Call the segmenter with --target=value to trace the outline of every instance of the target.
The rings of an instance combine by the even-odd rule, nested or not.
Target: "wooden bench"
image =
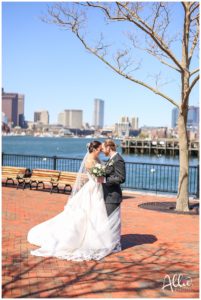
[[[43,189],[45,189],[45,183],[51,184],[52,181],[58,181],[60,173],[61,172],[56,170],[38,169],[33,169],[32,174],[30,178],[24,178],[24,188],[27,183],[30,187],[31,190],[34,184],[35,184],[37,190],[40,184],[44,185],[43,186]]]
[[[12,181],[13,185],[15,184],[15,179],[17,182],[17,188],[23,179],[25,174],[26,168],[22,167],[16,167],[6,166],[2,166],[2,179],[6,179],[5,185],[7,185],[8,181]]]
[[[51,181],[52,187],[50,192],[52,193],[52,191],[56,189],[57,191],[58,192],[59,192],[59,188],[60,186],[64,186],[64,192],[69,191],[67,192],[71,192],[72,191],[72,187],[75,182],[77,175],[77,173],[73,172],[60,172],[60,175],[57,181],[55,180],[53,180]]]

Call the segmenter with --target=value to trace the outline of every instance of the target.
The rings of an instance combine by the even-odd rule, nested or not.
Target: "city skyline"
[[[25,95],[25,114],[26,120],[32,120],[33,113],[40,107],[49,111],[50,117],[50,123],[56,123],[58,114],[67,107],[74,109],[83,109],[83,121],[93,124],[93,98],[105,99],[105,125],[111,125],[116,123],[122,115],[135,115],[139,117],[141,126],[145,125],[156,126],[171,126],[171,114],[174,106],[149,91],[120,77],[83,49],[79,43],[70,33],[40,21],[40,16],[47,11],[47,3],[25,3],[14,3],[4,2],[2,13],[3,34],[2,39],[3,69],[3,88],[9,92],[17,92]],[[154,58],[148,58],[143,53],[136,50],[136,55],[141,54],[145,64],[142,69],[137,71],[141,77],[151,81],[151,69],[166,71],[165,67],[160,66]],[[180,99],[178,84],[174,73],[168,72],[170,84],[164,87],[164,91],[171,91],[173,99]],[[122,24],[107,27],[108,37],[117,38],[120,31],[130,29]],[[101,30],[105,25],[98,13],[94,13],[90,20],[92,25],[96,24],[96,29]],[[198,87],[194,88],[189,105],[198,106]],[[178,14],[178,23],[174,24],[179,31],[179,22],[181,18]]]
[[[26,116],[24,115],[25,101],[24,102],[25,95],[17,93],[18,92],[13,93],[5,92],[2,87],[2,118],[5,123],[11,124],[24,127],[25,122],[35,123],[40,122],[46,124],[59,124],[69,128],[80,128],[86,125],[86,124],[97,129],[100,129],[108,126],[104,124],[104,100],[95,98],[94,100],[93,121],[91,124],[83,121],[83,110],[77,109],[65,109],[57,115],[57,121],[54,123],[50,122],[49,111],[47,110],[38,109],[33,112],[33,120],[27,120]],[[127,131],[131,128],[138,131],[139,125],[139,118],[135,116],[126,116],[124,115],[112,124],[110,126],[120,126],[120,130]],[[189,110],[188,117],[187,126],[199,126],[199,106],[189,106]],[[168,128],[175,128],[177,125],[177,123],[179,112],[178,108],[173,108],[171,118],[171,126]],[[148,125],[143,125],[139,127],[147,126]]]

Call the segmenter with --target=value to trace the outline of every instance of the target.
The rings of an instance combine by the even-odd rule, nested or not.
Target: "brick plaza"
[[[52,258],[35,257],[30,255],[30,250],[37,248],[26,241],[27,232],[30,228],[54,216],[62,211],[67,201],[68,195],[24,189],[24,190],[7,187],[2,187],[2,267],[2,293],[4,298],[45,298],[49,297],[60,298],[158,298],[162,297],[177,298],[199,298],[199,217],[195,215],[184,215],[146,210],[138,207],[139,203],[158,201],[172,201],[176,199],[154,195],[128,194],[124,193],[124,200],[121,207],[122,221],[122,242],[123,248],[122,252],[109,255],[101,261],[77,262],[68,261]],[[174,288],[173,291],[168,287],[162,290],[164,277],[168,275],[171,278],[180,274],[187,276],[191,282],[190,286],[185,285],[181,288]]]

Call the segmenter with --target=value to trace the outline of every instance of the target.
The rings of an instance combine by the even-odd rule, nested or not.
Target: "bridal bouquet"
[[[107,175],[105,173],[105,166],[100,164],[101,163],[97,163],[96,165],[95,163],[95,166],[91,168],[91,174],[95,176],[95,177],[99,177]]]

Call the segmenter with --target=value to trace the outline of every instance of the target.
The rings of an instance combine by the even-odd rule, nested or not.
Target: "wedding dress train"
[[[108,218],[103,195],[102,185],[95,180],[91,175],[88,180],[84,185],[72,198],[70,198],[63,211],[54,217],[46,221],[31,228],[26,239],[32,244],[40,246],[38,249],[31,251],[31,255],[47,257],[51,256],[63,259],[76,261],[91,260],[99,260],[113,252],[115,247],[120,244],[120,228],[121,224],[120,219],[120,209],[115,210]]]

